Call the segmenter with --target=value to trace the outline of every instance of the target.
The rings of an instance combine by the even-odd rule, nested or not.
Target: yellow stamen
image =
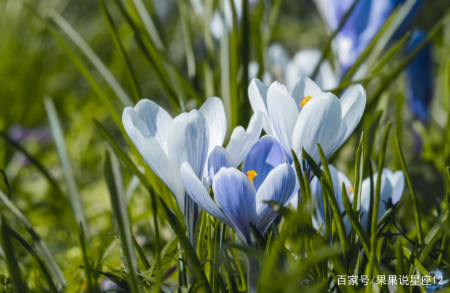
[[[300,100],[300,104],[303,108],[307,103],[307,102],[311,100],[312,97],[310,96],[305,96],[303,100],[301,102]]]
[[[349,191],[352,195],[354,192],[354,188],[353,187],[349,187]]]
[[[257,174],[255,170],[248,170],[250,171],[246,171],[248,172],[246,173],[250,181],[253,183],[253,180],[255,176],[256,178]]]

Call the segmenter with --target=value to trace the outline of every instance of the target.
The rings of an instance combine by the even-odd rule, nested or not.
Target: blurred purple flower
[[[48,127],[41,126],[28,128],[23,126],[19,124],[15,124],[10,127],[8,133],[9,137],[14,141],[19,142],[32,141],[36,141],[41,143],[45,143],[51,141],[51,133]]]
[[[341,66],[341,74],[345,73],[354,63],[386,21],[391,14],[400,4],[404,4],[407,0],[359,0],[359,1],[344,25],[335,38],[335,43],[339,62]],[[351,7],[355,0],[315,0],[318,6],[325,19],[329,29],[335,31],[345,14]],[[417,0],[409,13],[393,36],[394,39],[400,37],[405,31],[422,4],[422,0]]]
[[[431,64],[431,45],[427,44],[412,61],[407,68],[408,92],[408,96],[410,100],[410,104],[412,111],[422,122],[426,122],[428,119],[428,108],[433,96],[433,88]],[[407,49],[407,54],[414,50],[417,45],[422,42],[426,35],[423,31],[416,30],[413,34]]]

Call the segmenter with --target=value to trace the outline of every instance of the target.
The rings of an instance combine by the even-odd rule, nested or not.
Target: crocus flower
[[[444,279],[445,277],[444,273],[439,269],[436,269],[431,271],[430,270],[429,274],[432,278],[430,282],[429,281],[430,285],[425,285],[424,287],[427,292],[430,292],[439,291],[444,288],[450,281],[450,279]]]
[[[272,136],[264,136],[252,147],[247,156],[242,171],[228,165],[232,164],[223,156],[224,152],[216,156],[214,153],[221,148],[216,148],[210,158],[216,158],[212,164],[218,164],[213,169],[218,171],[212,173],[212,188],[214,195],[214,199],[209,195],[208,191],[198,178],[189,164],[183,164],[181,168],[182,179],[187,192],[197,204],[210,214],[234,229],[241,239],[248,244],[253,244],[251,229],[252,224],[260,233],[264,234],[271,223],[276,218],[277,214],[266,201],[276,202],[283,206],[288,202],[296,186],[296,180],[295,171],[286,161],[281,147]],[[223,160],[215,160],[219,157],[224,158]]]
[[[185,193],[180,174],[180,167],[184,162],[189,165],[197,178],[207,185],[207,172],[206,163],[209,155],[215,146],[222,145],[226,130],[226,118],[222,101],[218,98],[214,97],[206,100],[199,110],[193,110],[188,113],[183,113],[173,118],[162,108],[152,101],[148,100],[140,100],[135,107],[125,107],[122,118],[125,130],[146,162],[155,173],[167,186],[176,198],[179,207],[188,222],[188,230],[192,239],[199,209]],[[259,112],[252,117],[247,131],[240,127],[236,128],[232,133],[229,145],[234,157],[243,159],[250,147],[259,137],[261,130]]]
[[[277,82],[273,83],[268,87],[257,79],[251,81],[248,92],[251,106],[254,112],[260,111],[263,115],[263,126],[266,133],[271,134],[279,141],[289,161],[292,162],[291,149],[300,157],[303,148],[317,162],[321,161],[316,143],[319,142],[327,158],[342,145],[354,130],[364,111],[366,100],[366,93],[361,85],[350,86],[340,99],[331,93],[322,91],[310,78],[302,78],[294,87],[290,94],[285,86]]]
[[[402,171],[393,172],[388,169],[383,169],[381,176],[380,203],[378,211],[378,221],[382,219],[393,206],[401,199],[404,188],[404,176]],[[370,208],[370,199],[371,189],[372,189],[374,193],[378,175],[376,172],[373,176],[373,186],[371,187],[370,178],[367,178],[363,180],[361,188],[361,224],[363,228],[367,228],[368,220],[368,215]]]
[[[408,92],[408,96],[410,100],[410,106],[412,111],[422,122],[426,122],[428,119],[428,111],[429,105],[433,96],[433,87],[431,67],[432,62],[431,59],[431,45],[427,44],[411,62],[407,68]],[[421,31],[414,31],[407,49],[408,53],[415,49],[415,48],[425,37],[425,33]]]
[[[380,203],[378,214],[378,220],[381,220],[388,212],[401,198],[404,188],[404,176],[402,171],[393,172],[388,169],[384,169],[381,176]],[[353,202],[353,194],[354,190],[350,181],[346,175],[338,170],[334,166],[329,165],[330,174],[331,174],[334,192],[341,214],[345,212],[342,199],[342,183],[346,188],[346,192],[350,202]],[[370,210],[370,197],[371,189],[375,192],[375,187],[377,179],[377,172],[373,176],[373,186],[371,186],[371,181],[369,177],[363,180],[361,188],[361,205],[360,209],[361,217],[361,224],[363,228],[367,230],[368,218],[368,214]],[[313,216],[313,224],[314,228],[318,229],[322,223],[325,228],[324,207],[321,182],[315,176],[310,183],[310,189],[317,206],[317,212]],[[347,232],[349,232],[351,225],[346,215],[344,215],[344,222]],[[291,203],[295,208],[297,203],[293,197]]]
[[[290,92],[301,78],[311,77],[322,55],[321,51],[314,48],[304,49],[297,52],[291,60],[285,49],[278,43],[275,43],[270,46],[268,50],[270,69],[276,80],[284,82]],[[314,80],[320,88],[327,90],[334,89],[337,85],[337,78],[328,61],[324,60],[320,66],[316,77]]]
[[[341,214],[344,214],[345,210],[343,205],[342,192],[342,184],[345,184],[346,192],[350,202],[354,201],[353,200],[353,194],[354,190],[352,185],[350,181],[346,175],[337,169],[333,165],[329,165],[329,168],[333,185],[334,195],[337,201]],[[320,180],[316,177],[314,177],[309,184],[312,196],[315,202],[317,207],[316,212],[312,217],[313,221],[313,228],[318,229],[322,223],[322,232],[325,228],[324,203],[322,193],[322,188]],[[351,226],[349,221],[346,215],[344,217],[344,222],[347,233],[349,232]],[[297,206],[297,202],[294,201],[294,197],[291,202],[295,209]]]
[[[334,40],[339,61],[342,73],[345,73],[350,66],[354,63],[386,21],[397,6],[406,2],[406,0],[360,0],[342,28],[338,33]],[[352,0],[315,0],[316,3],[327,24],[330,31],[335,31],[345,14],[350,8],[354,1]],[[402,34],[418,10],[422,1],[418,0],[413,7],[397,31],[398,35]]]

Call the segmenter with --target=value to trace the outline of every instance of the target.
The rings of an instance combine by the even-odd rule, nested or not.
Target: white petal
[[[210,214],[217,218],[228,225],[234,227],[229,220],[225,215],[218,207],[214,201],[210,196],[202,183],[196,175],[189,164],[185,162],[182,165],[180,170],[181,174],[182,181],[185,187],[186,191],[197,204]]]
[[[211,97],[206,100],[204,104],[200,107],[199,112],[202,113],[205,118],[208,128],[208,135],[209,139],[208,154],[209,155],[215,146],[222,146],[225,136],[227,123],[226,118],[224,107],[221,99],[215,97]]]
[[[317,97],[320,97],[323,93],[323,92],[319,86],[313,81],[310,78],[306,77],[301,79],[296,83],[291,92],[291,94],[294,99],[297,106],[297,108],[300,104],[300,103],[304,98],[309,96],[313,99]]]
[[[333,152],[339,148],[347,139],[352,133],[358,124],[363,114],[365,108],[366,100],[366,94],[364,88],[360,85],[354,85],[349,88],[343,95],[340,99],[342,112],[342,118],[341,127],[337,136],[335,146],[332,151]]]
[[[262,125],[262,114],[258,110],[251,118],[247,130],[240,126],[236,127],[231,135],[229,142],[226,148],[230,155],[234,160],[233,166],[236,167],[242,163],[242,162],[253,145],[258,139],[261,133]]]
[[[264,129],[267,134],[272,134],[271,126],[269,120],[267,108],[267,93],[268,87],[258,79],[253,79],[250,83],[248,90],[249,101],[254,113],[261,112],[263,119],[263,125],[262,125]]]
[[[183,162],[188,162],[199,178],[201,178],[207,157],[208,145],[208,131],[205,119],[201,113],[196,110],[192,110],[191,112],[181,114],[174,119],[171,126],[169,134],[168,147],[170,160],[174,162],[174,166],[179,169]]]
[[[183,204],[183,200],[179,200],[183,198],[184,190],[177,172],[174,172],[172,165],[169,160],[167,155],[156,138],[150,132],[147,124],[142,120],[140,115],[131,107],[124,108],[122,119],[124,127],[128,135],[135,145],[139,152],[150,167],[156,174],[169,188],[177,199],[179,204]]]
[[[316,143],[319,142],[326,156],[329,155],[334,144],[337,133],[339,129],[341,118],[341,109],[339,101],[332,93],[325,93],[318,97],[317,97],[308,102],[303,108],[296,123],[292,140],[293,148],[299,158],[301,157],[302,147],[316,162],[320,162],[320,157]]]
[[[273,129],[273,135],[278,139],[286,154],[290,158],[292,142],[292,135],[299,113],[298,107],[286,88],[278,82],[273,82],[268,90],[267,97],[267,103],[269,116]]]
[[[305,49],[297,52],[294,56],[291,62],[287,65],[286,72],[286,85],[289,90],[292,90],[297,82],[302,78],[311,77],[317,65],[321,58],[322,52],[316,49]],[[319,87],[325,89],[331,89],[335,87],[336,83],[336,78],[333,72],[329,63],[325,59],[321,65],[318,72],[316,79],[315,79]]]
[[[397,171],[395,172],[389,172],[392,174],[388,175],[387,175],[389,180],[390,180],[393,190],[392,199],[392,203],[395,204],[401,199],[404,189],[405,184],[405,180],[404,175],[402,171]]]
[[[172,121],[172,118],[165,110],[155,103],[153,101],[144,99],[139,101],[136,105],[134,109],[138,114],[140,118],[144,121],[147,127],[150,134],[156,138],[165,152],[167,153],[167,142],[169,130],[170,125]]]

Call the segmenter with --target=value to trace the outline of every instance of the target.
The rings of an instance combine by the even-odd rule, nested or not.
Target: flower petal
[[[271,84],[268,90],[267,97],[267,104],[269,117],[273,128],[273,134],[279,141],[287,156],[290,157],[292,135],[299,113],[299,107],[286,89],[286,87],[277,82]]]
[[[248,90],[249,101],[254,113],[261,112],[262,116],[262,126],[267,134],[271,134],[272,132],[271,126],[269,120],[267,108],[267,93],[268,87],[258,79],[253,79],[250,83]]]
[[[243,168],[244,175],[250,170],[254,170],[257,174],[252,181],[257,191],[262,183],[263,183],[270,171],[279,165],[285,163],[286,159],[285,158],[284,153],[281,147],[274,137],[266,135],[260,139],[253,145],[246,158]]]
[[[236,167],[240,165],[248,153],[250,149],[253,145],[258,139],[261,133],[262,127],[262,113],[258,111],[251,118],[248,126],[246,131],[242,126],[236,127],[233,131],[231,135],[230,139],[226,148],[230,155],[233,159],[233,166]]]
[[[387,212],[391,208],[393,203],[392,200],[393,188],[390,181],[386,175],[387,174],[384,170],[381,176],[380,201],[380,204],[378,210],[378,214],[377,219],[380,220]],[[361,223],[364,228],[370,228],[367,227],[368,219],[368,214],[370,210],[370,192],[371,188],[370,183],[370,177],[363,180],[361,192],[361,213],[362,211]],[[373,191],[375,196],[378,173],[373,174]]]
[[[155,103],[153,101],[144,99],[139,101],[136,105],[134,109],[138,114],[140,118],[144,121],[148,129],[150,134],[156,138],[163,149],[167,154],[167,141],[172,118],[165,110]]]
[[[241,236],[245,241],[249,242],[251,238],[251,231],[250,224],[255,217],[255,196],[256,192],[254,187],[246,175],[234,168],[222,168],[216,175],[212,186],[216,199],[223,211],[232,222]]]
[[[209,97],[200,108],[198,112],[202,113],[205,118],[208,128],[208,134],[209,140],[208,153],[209,155],[215,146],[221,146],[223,143],[226,131],[227,124],[225,112],[222,100],[216,97]]]
[[[223,167],[227,168],[235,166],[233,164],[233,159],[230,155],[228,151],[222,147],[218,146],[216,146],[211,153],[208,159],[208,173],[210,181],[213,182],[213,179],[216,173]]]
[[[180,207],[181,210],[183,206],[184,189],[178,175],[174,170],[172,165],[169,160],[167,155],[156,138],[150,132],[147,124],[142,120],[140,114],[131,107],[124,108],[122,119],[124,127],[128,135],[144,159],[145,161],[156,174],[169,188],[175,196]]]
[[[189,196],[201,207],[210,214],[216,218],[227,224],[232,226],[230,221],[225,215],[219,208],[214,201],[210,196],[202,183],[194,172],[189,164],[186,162],[182,164],[180,169],[181,177],[182,181]]]
[[[330,93],[325,93],[320,96],[313,99],[304,106],[298,118],[294,131],[292,140],[293,148],[299,158],[303,148],[316,162],[320,162],[320,157],[316,143],[319,142],[326,156],[330,154],[335,142],[335,139],[340,126],[341,118],[341,107],[338,98]]]
[[[204,116],[196,110],[193,110],[188,113],[182,113],[173,120],[170,130],[168,144],[169,156],[175,164],[175,168],[179,168],[183,162],[188,162],[199,178],[201,178],[205,162],[206,162],[208,147],[208,132]]]
[[[288,203],[295,188],[296,184],[296,176],[294,170],[287,162],[278,166],[271,171],[256,193],[256,225],[259,231],[264,234],[271,222],[276,218],[277,214],[265,201],[273,201],[278,203],[283,206]]]
[[[405,184],[405,180],[404,175],[402,171],[391,172],[390,170],[386,169],[382,172],[389,171],[386,175],[390,181],[391,184],[393,189],[392,196],[392,203],[395,204],[401,199],[404,189]]]
[[[300,104],[300,103],[304,98],[309,96],[313,99],[316,97],[320,97],[323,93],[323,92],[319,86],[313,81],[309,78],[308,77],[304,77],[299,80],[294,86],[291,92],[291,94],[294,99],[297,106],[297,108]]]
[[[352,133],[358,124],[363,114],[365,108],[366,102],[366,93],[364,89],[361,85],[354,85],[349,88],[343,95],[340,99],[342,112],[342,119],[341,124],[337,138],[334,146],[331,152],[332,153],[338,149],[348,138]]]

